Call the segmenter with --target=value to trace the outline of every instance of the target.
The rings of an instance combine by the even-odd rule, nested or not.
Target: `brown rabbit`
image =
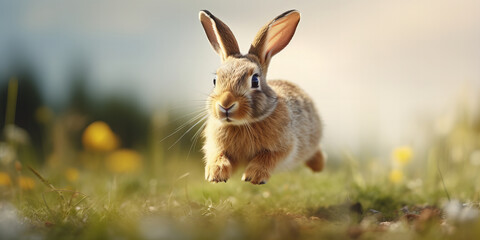
[[[215,79],[213,80],[214,88],[208,99],[207,110],[209,114],[204,132],[205,142],[203,149],[205,156],[205,179],[211,182],[226,182],[237,167],[243,163],[247,165],[242,180],[257,184],[265,184],[274,170],[280,166],[289,166],[295,163],[303,162],[314,171],[321,171],[324,166],[324,157],[319,145],[322,132],[321,122],[312,100],[304,91],[294,84],[283,80],[266,81],[267,71],[271,57],[281,51],[290,41],[293,36],[300,18],[300,13],[295,10],[285,12],[267,24],[259,31],[246,55],[241,54],[236,40],[229,27],[213,15],[207,9],[199,12],[199,17],[209,41],[216,52],[221,56],[222,64],[217,70]]]

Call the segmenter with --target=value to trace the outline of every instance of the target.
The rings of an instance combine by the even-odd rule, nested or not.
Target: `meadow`
[[[0,239],[319,239],[478,239],[480,235],[480,176],[480,118],[460,106],[451,124],[440,132],[432,132],[425,148],[421,149],[406,145],[388,149],[391,154],[388,159],[379,159],[374,156],[346,151],[330,152],[325,171],[316,174],[302,166],[287,172],[277,172],[267,184],[259,186],[240,181],[241,172],[237,172],[227,183],[212,184],[204,180],[202,156],[200,149],[203,140],[198,138],[198,125],[185,133],[194,124],[186,124],[193,116],[187,112],[175,112],[147,113],[143,119],[131,118],[141,114],[121,104],[103,104],[100,112],[105,113],[104,109],[121,109],[105,115],[95,115],[94,104],[87,104],[81,93],[75,94],[68,111],[57,112],[46,106],[35,107],[31,120],[42,126],[39,137],[33,132],[16,124],[20,119],[21,93],[16,80],[12,79],[5,91],[5,123],[0,148]],[[131,134],[144,131],[143,135]]]

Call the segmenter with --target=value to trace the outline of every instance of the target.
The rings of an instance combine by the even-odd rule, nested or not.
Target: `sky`
[[[286,10],[297,9],[302,15],[295,35],[289,45],[271,60],[268,79],[285,79],[297,83],[311,95],[324,121],[325,132],[324,141],[326,148],[360,152],[366,145],[383,146],[385,150],[398,145],[422,144],[422,131],[440,131],[451,122],[460,101],[470,102],[472,108],[477,108],[480,97],[480,2],[467,0],[453,1],[379,1],[283,1],[277,0],[255,1],[177,1],[173,0],[155,1],[82,1],[44,0],[12,1],[0,0],[0,72],[7,72],[12,64],[12,55],[19,54],[27,59],[41,78],[41,88],[50,103],[67,98],[70,85],[69,78],[73,67],[81,62],[89,72],[88,81],[89,91],[95,96],[129,94],[153,112],[168,105],[181,107],[190,106],[198,108],[212,88],[212,74],[220,64],[220,59],[212,49],[198,20],[198,10],[207,9],[230,26],[236,36],[242,51],[246,52],[257,31],[266,23]]]

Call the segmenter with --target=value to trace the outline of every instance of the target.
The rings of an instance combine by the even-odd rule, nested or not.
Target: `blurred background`
[[[189,0],[124,1],[0,0],[0,239],[34,238],[59,239],[83,238],[88,239],[126,238],[139,239],[215,239],[212,234],[222,239],[267,239],[332,238],[334,231],[344,238],[367,227],[375,234],[392,222],[393,237],[408,238],[410,232],[432,225],[430,239],[439,239],[458,230],[459,238],[478,239],[480,226],[480,42],[480,0],[445,1],[441,0],[367,1],[289,1],[273,0],[253,1]],[[324,173],[316,174],[303,166],[289,172],[275,172],[268,184],[259,187],[239,181],[242,171],[238,171],[227,184],[211,184],[203,180],[202,141],[200,135],[206,99],[212,88],[212,77],[221,61],[210,45],[197,17],[200,9],[208,9],[231,27],[244,53],[248,50],[251,41],[262,26],[286,10],[297,9],[303,14],[295,35],[289,45],[271,60],[268,79],[286,79],[298,84],[311,95],[324,121],[323,148],[329,157]],[[340,203],[345,212],[333,210],[331,216],[339,215],[338,222],[322,213]],[[419,219],[420,226],[404,225],[412,216]],[[354,205],[358,211],[353,218],[349,212]],[[320,235],[308,235],[313,226]],[[476,224],[457,228],[464,221]]]
[[[324,120],[325,134],[323,143],[331,157],[348,152],[389,160],[391,148],[404,145],[427,149],[432,135],[446,135],[454,126],[459,112],[468,112],[466,122],[474,121],[480,98],[480,3],[476,1],[361,1],[239,1],[226,3],[222,1],[77,1],[0,1],[0,126],[14,124],[7,132],[25,137],[33,148],[29,153],[41,162],[48,158],[65,158],[69,154],[67,149],[85,149],[88,145],[82,137],[90,124],[98,121],[118,139],[118,147],[154,152],[166,143],[165,152],[195,121],[165,141],[161,141],[181,124],[189,122],[195,115],[187,114],[203,108],[205,97],[211,89],[212,74],[220,64],[220,60],[211,47],[198,20],[198,10],[207,9],[228,24],[237,37],[241,50],[245,53],[259,28],[279,14],[290,9],[297,9],[303,14],[296,34],[287,48],[272,59],[268,79],[282,78],[295,82],[312,96]],[[194,147],[190,139],[200,124],[175,146],[198,155],[198,144]],[[9,103],[16,111],[7,117]]]

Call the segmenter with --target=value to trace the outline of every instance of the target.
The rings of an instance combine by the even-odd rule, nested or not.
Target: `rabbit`
[[[324,156],[319,144],[322,133],[322,123],[312,100],[298,85],[282,80],[266,80],[268,68],[271,58],[285,47],[292,38],[300,19],[300,13],[295,10],[286,11],[264,26],[257,34],[247,54],[241,54],[236,39],[227,25],[206,10],[199,12],[199,18],[211,45],[221,58],[222,64],[217,70],[213,82],[214,88],[206,102],[208,115],[205,128],[202,133],[205,141],[202,149],[205,156],[205,179],[210,182],[226,182],[240,165],[247,165],[241,180],[255,184],[266,184],[275,169],[303,162],[316,173],[324,168]]]

